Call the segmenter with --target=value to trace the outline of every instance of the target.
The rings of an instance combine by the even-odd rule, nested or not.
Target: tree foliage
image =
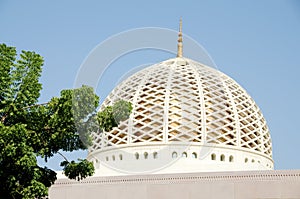
[[[0,158],[0,199],[5,198],[40,198],[48,195],[48,188],[53,184],[56,179],[56,173],[47,167],[42,167],[37,164],[37,155],[46,160],[61,151],[70,151],[85,149],[91,144],[90,132],[100,129],[110,130],[118,125],[119,121],[127,119],[131,111],[131,104],[122,100],[98,113],[95,111],[98,106],[99,98],[94,92],[91,87],[86,86],[76,89],[61,91],[60,97],[55,97],[45,104],[37,104],[41,92],[42,86],[39,80],[42,71],[43,59],[40,55],[29,51],[22,51],[17,60],[17,53],[15,48],[0,44]],[[71,161],[65,160],[61,162],[65,175],[72,179],[80,180],[93,174],[94,170],[93,164],[87,160]]]

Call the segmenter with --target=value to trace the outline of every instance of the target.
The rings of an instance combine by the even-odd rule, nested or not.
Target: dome
[[[88,160],[93,161],[98,171],[112,174],[148,172],[149,173],[163,173],[236,170],[264,170],[273,169],[272,148],[270,134],[265,120],[260,110],[253,100],[242,87],[231,78],[218,70],[184,57],[176,57],[148,67],[137,72],[118,85],[109,95],[102,104],[102,108],[122,99],[132,102],[133,109],[129,119],[120,123],[119,127],[109,132],[93,133],[93,144],[89,150]]]

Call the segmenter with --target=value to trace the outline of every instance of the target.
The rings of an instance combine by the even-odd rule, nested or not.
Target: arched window
[[[245,158],[245,163],[249,162],[248,161],[248,158]]]
[[[255,161],[253,158],[251,162],[254,163]]]
[[[106,161],[109,161],[109,157],[106,157]]]
[[[229,162],[233,162],[234,161],[234,157],[231,155],[229,158]]]
[[[185,152],[183,152],[182,155],[183,158],[187,158],[187,153]]]
[[[222,161],[225,161],[225,155],[223,153],[220,157],[221,162]]]
[[[177,156],[177,152],[174,151],[172,154],[172,158],[174,159],[177,158],[178,154]]]
[[[192,153],[192,158],[197,159],[197,153],[195,152]]]
[[[139,154],[137,153],[135,153],[135,157],[137,161],[139,158]]]
[[[148,153],[146,151],[144,154],[144,158],[147,159],[148,159]]]
[[[121,160],[123,160],[123,157],[121,153],[119,156],[120,161]]]
[[[158,155],[158,153],[157,152],[153,152],[153,158],[156,159],[157,159]]]
[[[216,160],[216,154],[212,153],[214,154],[211,154],[211,160]]]
[[[112,159],[114,162],[115,160],[115,156],[113,154]]]

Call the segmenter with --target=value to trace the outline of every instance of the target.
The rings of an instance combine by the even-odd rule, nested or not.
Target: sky
[[[267,121],[271,134],[273,146],[273,157],[275,164],[275,169],[300,169],[300,132],[298,126],[300,122],[300,105],[298,105],[300,96],[300,2],[296,0],[272,0],[236,1],[232,0],[192,1],[159,0],[145,1],[136,0],[128,1],[103,1],[91,0],[87,1],[63,0],[0,0],[0,42],[8,45],[17,47],[17,51],[26,50],[35,51],[43,56],[45,60],[41,81],[43,85],[40,102],[47,102],[51,97],[58,96],[62,89],[73,88],[80,69],[95,47],[121,33],[139,28],[154,27],[177,31],[179,18],[183,18],[183,33],[197,42],[207,51],[218,69],[233,78],[251,95],[262,111]],[[110,64],[109,70],[98,83],[96,91],[102,100],[127,72],[139,66],[159,62],[174,57],[173,53],[159,50],[143,49],[120,56]],[[56,157],[48,163],[50,168],[57,170],[61,169],[59,165],[60,157]],[[66,154],[72,158],[85,156],[86,152]],[[174,51],[178,42],[174,39]],[[149,40],[156,40],[149,35]],[[116,45],[122,45],[122,41]]]

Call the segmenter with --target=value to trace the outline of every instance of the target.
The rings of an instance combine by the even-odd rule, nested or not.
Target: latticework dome
[[[234,170],[273,169],[271,139],[266,122],[259,108],[245,90],[232,79],[223,73],[215,69],[186,58],[174,58],[146,68],[134,74],[118,85],[105,100],[101,107],[111,105],[119,99],[123,99],[132,102],[133,110],[129,119],[121,123],[118,128],[114,128],[111,132],[94,133],[94,141],[89,154],[89,159],[99,164],[103,163],[105,165],[118,170],[135,171],[136,167],[147,165],[146,171],[159,169],[149,166],[154,164],[157,159],[162,158],[165,165],[158,166],[162,172],[185,172],[219,170]],[[165,164],[168,162],[173,164]]]

